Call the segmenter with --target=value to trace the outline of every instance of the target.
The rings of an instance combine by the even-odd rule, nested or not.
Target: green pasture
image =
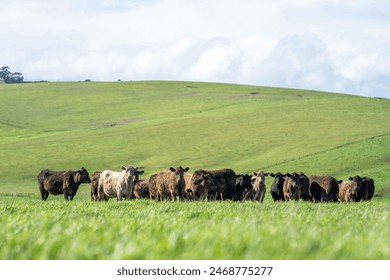
[[[212,259],[390,259],[389,245],[384,241],[389,240],[390,162],[390,100],[304,90],[210,83],[154,81],[133,82],[75,82],[20,84],[0,84],[0,219],[3,224],[0,254],[0,259]],[[73,202],[65,203],[62,196],[49,196],[47,203],[40,202],[36,176],[41,169],[63,170],[85,168],[90,172],[107,169],[118,170],[124,163],[145,167],[144,178],[172,166],[190,166],[190,172],[199,169],[233,168],[237,173],[247,173],[261,169],[275,172],[302,171],[309,175],[330,175],[344,180],[353,175],[369,176],[375,179],[376,193],[371,202],[347,204],[273,203],[268,191],[273,178],[267,178],[267,193],[264,204],[221,202],[178,202],[131,201],[102,203],[90,203],[89,185],[81,185]],[[69,241],[69,247],[63,247],[64,241]],[[121,233],[113,239],[109,234]]]
[[[0,259],[151,259],[155,260],[166,259],[298,259],[390,259],[390,245],[388,241],[390,234],[390,210],[387,202],[377,201],[357,203],[331,204],[311,203],[307,202],[273,203],[269,199],[262,205],[251,202],[240,203],[234,202],[156,202],[148,200],[96,203],[81,201],[66,202],[53,200],[45,202],[33,199],[0,202],[1,224]]]

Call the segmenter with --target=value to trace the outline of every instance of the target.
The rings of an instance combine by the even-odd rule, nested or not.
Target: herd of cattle
[[[191,174],[187,173],[189,168],[176,167],[165,170],[153,175],[148,179],[139,178],[144,172],[143,167],[123,166],[120,172],[108,170],[94,172],[91,177],[84,167],[76,171],[53,171],[46,169],[41,171],[38,175],[39,188],[42,200],[46,200],[50,194],[57,195],[63,194],[66,200],[73,200],[81,183],[89,183],[91,187],[91,200],[100,201],[115,197],[119,200],[134,198],[138,199],[145,198],[155,199],[156,201],[167,200],[226,200],[242,201],[249,200],[263,202],[266,192],[265,176],[270,176],[274,177],[270,192],[274,201],[303,200],[317,202],[347,202],[369,200],[373,197],[375,189],[373,178],[356,176],[350,177],[348,181],[338,181],[330,176],[308,176],[300,172],[282,174],[260,171],[254,172],[250,175],[246,174],[236,174],[232,169],[212,170],[196,170]]]

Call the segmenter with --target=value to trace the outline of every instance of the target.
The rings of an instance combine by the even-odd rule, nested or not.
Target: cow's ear
[[[352,181],[354,179],[351,177],[347,178]]]
[[[270,175],[270,172],[267,172],[263,174],[266,176]]]
[[[191,169],[188,167],[187,167],[183,170],[186,172],[187,172]]]
[[[171,170],[169,171],[175,172],[176,170],[172,167],[168,168]]]
[[[290,173],[286,173],[286,176],[291,178],[291,174]]]
[[[275,174],[273,173],[268,174],[272,177],[275,177]]]
[[[121,168],[122,170],[126,170],[126,167],[122,165]]]
[[[80,175],[84,172],[82,170],[78,170],[78,172]]]
[[[339,183],[339,184],[343,182],[343,180],[338,180],[337,183]]]
[[[139,174],[143,174],[144,172],[144,170],[141,170],[140,172],[139,170]]]
[[[257,172],[253,171],[252,174],[253,176],[257,176],[258,175]]]

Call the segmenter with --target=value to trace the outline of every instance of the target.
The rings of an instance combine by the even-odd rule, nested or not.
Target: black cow
[[[37,177],[42,200],[47,200],[49,194],[58,195],[63,194],[66,201],[69,200],[73,200],[81,183],[90,183],[91,181],[88,172],[83,166],[80,170],[74,171],[54,171],[46,169],[40,172]]]
[[[374,179],[368,177],[364,177],[365,181],[367,185],[368,192],[367,196],[367,200],[371,200],[374,195],[375,191],[375,188]]]
[[[309,178],[305,174],[300,172],[299,174],[298,172],[299,177],[298,182],[301,186],[301,199],[307,201],[312,201],[313,199],[313,198],[310,194],[309,188],[310,186],[310,182]],[[335,199],[336,199],[337,202],[337,196]]]
[[[349,179],[357,184],[356,193],[357,191],[356,200],[356,201],[367,200],[371,200],[374,194],[375,188],[374,184],[374,180],[372,178],[366,177],[355,176],[353,177],[349,177]]]
[[[236,196],[237,200],[242,200],[247,192],[251,190],[252,188],[251,175],[245,174],[237,174],[236,177]]]
[[[272,183],[270,192],[274,202],[279,201],[285,201],[284,195],[283,192],[283,185],[285,181],[285,178],[286,174],[283,174],[279,172],[275,173],[270,173],[270,176],[275,178],[273,183]]]

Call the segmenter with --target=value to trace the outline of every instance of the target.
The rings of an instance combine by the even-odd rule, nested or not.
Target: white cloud
[[[325,90],[376,96],[390,97],[389,65],[390,61],[390,3],[384,0],[376,1],[357,0],[333,1],[313,0],[278,1],[266,0],[227,1],[217,0],[193,1],[165,0],[134,1],[114,0],[53,1],[43,0],[33,1],[23,0],[15,1],[5,0],[0,11],[1,36],[0,55],[0,64],[10,66],[11,70],[22,72],[26,79],[65,80],[117,80],[158,79],[215,81]]]

